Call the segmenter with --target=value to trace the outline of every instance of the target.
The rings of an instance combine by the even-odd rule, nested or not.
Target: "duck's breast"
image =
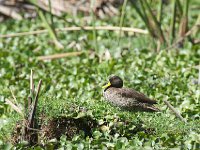
[[[137,104],[137,100],[133,99],[135,98],[124,97],[123,90],[122,88],[117,88],[112,87],[108,88],[106,91],[105,90],[103,94],[106,100],[112,103],[113,105],[121,107],[132,107],[132,106]]]

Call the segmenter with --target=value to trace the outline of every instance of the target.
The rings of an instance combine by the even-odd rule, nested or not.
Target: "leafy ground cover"
[[[40,119],[40,125],[42,130],[38,144],[33,147],[38,149],[47,148],[87,149],[127,149],[152,148],[159,149],[163,148],[196,149],[200,148],[200,118],[199,113],[200,109],[199,100],[200,96],[199,85],[192,82],[198,78],[198,70],[194,68],[199,62],[200,50],[199,45],[193,45],[188,42],[181,48],[177,51],[173,50],[156,52],[149,48],[154,46],[154,42],[145,35],[123,35],[118,43],[118,32],[98,31],[95,40],[92,32],[81,31],[79,32],[73,32],[59,33],[58,38],[65,47],[63,50],[59,50],[54,47],[51,40],[47,34],[35,35],[14,38],[0,39],[0,122],[0,142],[1,148],[13,148],[13,136],[17,138],[18,134],[13,132],[16,125],[22,118],[5,103],[5,98],[11,98],[10,88],[13,91],[19,103],[23,106],[23,104],[29,94],[29,80],[30,70],[34,69],[34,81],[43,80],[42,90],[39,100],[37,115]],[[101,87],[110,74],[115,74],[120,76],[124,79],[126,87],[130,87],[142,92],[158,101],[158,107],[163,111],[158,113],[134,112],[123,111],[109,104],[103,99]],[[42,28],[40,20],[36,19],[34,20],[14,21],[10,20],[0,25],[0,33],[7,33],[18,32]],[[81,51],[84,53],[79,56],[63,58],[50,61],[42,61],[37,59],[37,56],[66,52]],[[168,100],[182,115],[187,120],[186,124],[177,119],[165,105],[163,100]],[[65,22],[62,20],[56,20],[56,27],[62,27],[73,24],[81,24],[81,19],[76,18],[71,22]],[[112,20],[113,22],[96,21],[96,25],[114,25],[118,23],[117,17]],[[23,148],[27,144],[26,143],[17,143],[14,147],[19,148]],[[106,61],[105,50],[109,50],[111,58]],[[134,26],[136,25],[140,27],[145,26],[138,21],[134,21]],[[55,129],[57,124],[65,126],[59,130]],[[73,41],[76,46],[71,46]]]

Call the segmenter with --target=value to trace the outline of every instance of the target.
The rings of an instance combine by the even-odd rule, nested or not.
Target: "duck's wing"
[[[132,98],[138,101],[138,102],[150,104],[157,104],[157,103],[156,101],[149,98],[145,95],[132,89],[126,88],[121,88],[120,92],[122,96],[122,97],[126,98],[124,97],[128,98]]]

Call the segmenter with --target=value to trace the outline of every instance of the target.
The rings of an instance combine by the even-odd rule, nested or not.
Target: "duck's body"
[[[115,84],[114,82],[112,87],[113,77],[109,79],[109,85],[111,86],[104,86],[106,87],[104,90],[103,94],[106,100],[113,104],[114,105],[126,110],[133,111],[161,111],[153,105],[158,103],[154,100],[152,100],[143,94],[132,89],[126,88],[122,88],[124,82],[119,80],[122,78],[118,79],[118,82],[122,82],[120,86],[115,86]],[[120,77],[115,76],[114,75],[114,80]]]

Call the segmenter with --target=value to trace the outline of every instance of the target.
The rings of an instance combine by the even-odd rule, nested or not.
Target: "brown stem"
[[[182,121],[186,123],[186,121],[181,115],[171,104],[169,104],[171,103],[166,100],[164,100],[164,103],[173,111],[176,116],[177,117]]]
[[[70,52],[68,53],[57,54],[46,56],[41,56],[37,57],[39,61],[40,60],[48,60],[60,58],[73,56],[77,56],[82,54],[84,52]]]
[[[115,26],[95,26],[95,30],[104,30],[117,31],[121,31],[119,30],[126,32],[132,32],[144,34],[148,34],[148,31],[146,30],[144,30],[136,28],[124,27],[120,27],[122,28]],[[14,33],[10,34],[0,35],[0,38],[4,38],[17,37],[21,36],[34,35],[48,33],[48,30],[35,30],[37,31],[24,32],[18,33]],[[56,32],[69,31],[78,31],[83,30],[90,31],[94,30],[94,27],[90,26],[84,26],[82,27],[70,27],[55,29]]]
[[[17,106],[11,101],[7,99],[5,99],[6,103],[9,105],[16,111],[21,115],[24,116],[21,109]]]
[[[33,127],[34,118],[35,116],[36,108],[38,100],[40,90],[42,82],[42,80],[40,80],[38,86],[36,93],[36,95],[34,100],[34,104],[32,105],[32,109],[30,114],[29,117],[28,122],[29,120],[28,124],[28,127],[31,128]]]

